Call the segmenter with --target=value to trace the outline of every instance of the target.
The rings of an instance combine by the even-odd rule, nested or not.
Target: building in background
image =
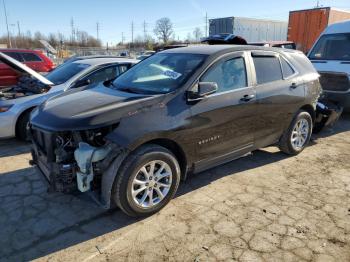
[[[224,18],[209,19],[209,34],[210,36],[218,34],[227,33],[236,35],[242,37],[247,40],[247,42],[279,41],[285,41],[287,38],[288,22],[282,21],[269,20],[238,17],[228,17]]]
[[[292,41],[296,43],[298,49],[304,52],[308,52],[320,35],[325,29],[329,25],[338,22],[350,19],[350,11],[342,10],[329,7],[322,8],[316,8],[312,9],[291,11],[289,15],[288,37],[288,41]]]

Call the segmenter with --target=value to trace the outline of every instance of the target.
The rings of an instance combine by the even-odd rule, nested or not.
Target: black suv
[[[291,155],[299,154],[309,142],[315,115],[315,106],[321,90],[317,73],[310,62],[301,52],[288,50],[248,46],[217,46],[196,46],[167,50],[147,58],[113,81],[106,82],[94,88],[76,93],[64,94],[49,100],[32,113],[30,128],[33,144],[33,161],[46,178],[52,191],[69,192],[76,190],[83,192],[89,191],[106,209],[116,205],[130,216],[143,216],[155,213],[167,204],[174,195],[181,179],[185,179],[188,173],[199,172],[235,159],[251,151],[277,143],[282,151]]]

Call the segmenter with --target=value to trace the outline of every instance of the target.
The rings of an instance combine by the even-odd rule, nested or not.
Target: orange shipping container
[[[310,50],[314,43],[320,35],[328,25],[334,23],[350,19],[350,12],[348,11],[326,7],[324,8],[319,8],[304,10],[291,11],[289,15],[288,37],[288,41],[292,41],[296,43],[298,49],[306,53]]]

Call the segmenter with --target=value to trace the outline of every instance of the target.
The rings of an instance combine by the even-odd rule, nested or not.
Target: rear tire
[[[137,217],[149,216],[157,212],[161,209],[172,199],[176,192],[180,181],[180,168],[177,159],[170,151],[163,147],[150,144],[141,147],[129,156],[122,165],[114,183],[114,188],[112,197],[117,206],[121,208],[123,212],[130,216]]]
[[[301,109],[296,115],[293,120],[288,129],[284,133],[281,138],[279,143],[279,147],[281,151],[289,155],[296,155],[302,152],[305,148],[309,142],[311,137],[313,127],[313,123],[311,115],[307,112]]]
[[[16,129],[16,134],[17,138],[23,141],[28,141],[27,126],[28,125],[30,116],[31,110],[28,111],[22,114],[19,118],[17,122]]]

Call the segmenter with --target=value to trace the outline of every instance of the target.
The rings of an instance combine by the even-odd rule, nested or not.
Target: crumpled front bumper
[[[53,162],[48,162],[47,158],[43,152],[34,144],[32,150],[31,149],[32,159],[30,162],[31,165],[35,165],[40,172],[47,183],[48,187],[48,192],[55,192],[70,193],[76,191],[76,173],[77,167],[75,163],[67,164],[60,164]]]
[[[35,165],[40,172],[47,183],[48,187],[48,192],[54,192],[71,193],[78,190],[78,181],[77,177],[78,173],[84,171],[79,168],[77,161],[73,158],[68,163],[56,163],[55,147],[54,143],[55,139],[55,134],[41,130],[36,135],[33,131],[32,126],[30,130],[33,144],[31,154],[32,152],[32,159],[30,162],[31,165]],[[101,160],[95,163],[91,163],[93,167],[93,171],[94,177],[97,173],[99,177],[98,188],[94,182],[94,187],[87,192],[99,206],[108,209],[113,206],[113,202],[111,200],[115,178],[117,175],[119,167],[129,152],[127,149],[123,148],[118,145],[112,143],[107,145],[110,149],[108,155]]]

